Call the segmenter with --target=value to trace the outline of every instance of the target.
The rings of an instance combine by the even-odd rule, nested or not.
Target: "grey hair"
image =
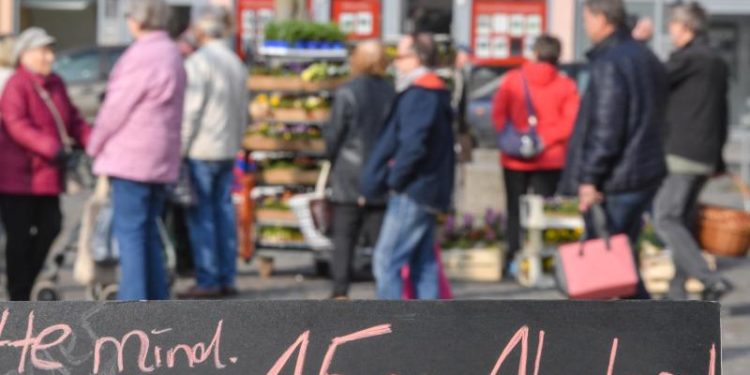
[[[216,6],[205,6],[199,10],[195,18],[194,27],[205,34],[210,38],[216,39],[225,37],[229,30],[230,25],[229,24],[230,19],[229,12],[224,7]]]
[[[584,5],[593,13],[603,15],[609,23],[617,27],[625,27],[627,20],[627,14],[623,0],[585,0]]]
[[[702,34],[708,31],[709,17],[707,11],[699,4],[695,2],[693,2],[686,4],[678,4],[673,7],[671,13],[671,21],[681,23],[683,24],[695,34]]]
[[[165,0],[130,0],[127,12],[127,16],[140,24],[141,27],[146,30],[166,30],[171,14],[170,8],[169,7]]]

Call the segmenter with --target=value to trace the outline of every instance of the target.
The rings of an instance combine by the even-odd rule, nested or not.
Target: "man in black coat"
[[[669,76],[670,96],[667,111],[668,122],[665,131],[665,141],[669,174],[657,196],[655,207],[656,228],[660,236],[673,251],[677,274],[671,286],[670,297],[674,299],[686,299],[685,282],[687,277],[694,277],[703,282],[706,287],[703,298],[717,300],[732,287],[714,271],[710,270],[701,254],[701,250],[691,230],[700,192],[710,176],[724,170],[722,151],[727,138],[728,126],[728,67],[716,51],[709,46],[707,37],[708,19],[706,11],[696,3],[677,5],[673,8],[669,30],[673,42],[678,49],[671,56],[667,66]]]
[[[666,173],[665,161],[660,133],[664,125],[667,92],[666,73],[663,65],[647,47],[633,39],[626,25],[625,7],[622,0],[585,0],[584,5],[584,23],[586,31],[595,46],[588,54],[590,61],[590,82],[582,102],[573,136],[570,143],[567,161],[561,185],[561,193],[579,196],[581,211],[586,212],[593,206],[601,204],[606,211],[609,233],[626,233],[635,245],[642,226],[642,215],[649,207]],[[641,282],[637,298],[650,298]],[[590,225],[586,232],[592,235],[597,231]]]

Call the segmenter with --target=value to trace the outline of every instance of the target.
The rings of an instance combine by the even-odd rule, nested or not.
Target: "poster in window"
[[[264,29],[266,25],[274,20],[274,14],[275,14],[274,10],[270,9],[262,9],[258,11],[258,18],[259,24],[261,24]]]
[[[253,30],[255,27],[255,12],[252,10],[246,10],[242,12],[242,23],[244,31],[246,32],[249,30]]]
[[[505,59],[511,56],[510,39],[506,36],[495,36],[492,40],[492,46],[491,57],[497,59]]]
[[[356,34],[366,36],[373,34],[373,14],[370,12],[359,12],[357,15],[357,21]]]
[[[339,25],[342,31],[347,34],[355,32],[356,28],[356,14],[352,13],[342,13],[339,17]]]
[[[505,34],[509,32],[509,26],[510,22],[508,14],[501,13],[497,13],[493,15],[493,20],[492,24],[494,33],[498,33]]]
[[[476,42],[475,51],[478,58],[491,58],[491,51],[490,38],[485,36],[477,37]]]
[[[482,64],[516,65],[523,62],[530,44],[534,39],[545,32],[547,8],[547,0],[472,0],[472,40],[476,50],[487,47],[474,57]]]
[[[541,35],[543,31],[542,18],[539,14],[533,14],[526,17],[525,34],[532,36],[537,36]]]
[[[486,14],[485,15],[481,15],[477,17],[476,32],[481,35],[489,35],[492,31],[492,17]]]
[[[511,36],[515,37],[519,37],[524,35],[525,31],[526,16],[522,14],[515,14],[511,16],[510,25],[510,32]]]
[[[527,35],[524,39],[524,54],[523,52],[524,57],[528,59],[532,59],[534,57],[534,53],[533,48],[535,43],[538,38],[537,36],[529,35]]]
[[[380,38],[381,7],[380,0],[331,0],[331,7],[332,20],[340,25],[341,29],[347,34],[347,40],[363,40],[376,38]]]

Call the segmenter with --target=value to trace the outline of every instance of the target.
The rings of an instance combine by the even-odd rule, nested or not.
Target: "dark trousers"
[[[521,248],[520,205],[520,196],[531,193],[547,197],[553,196],[557,188],[561,174],[561,170],[536,171],[528,172],[505,169],[504,172],[507,202],[508,222],[507,227],[508,263],[514,259],[516,254]]]
[[[7,234],[6,257],[8,292],[11,301],[28,301],[30,297],[36,279],[43,267],[51,246],[61,230],[62,217],[59,196],[39,196],[11,195],[1,194],[0,199],[0,211]]]
[[[351,281],[352,267],[355,251],[362,238],[361,243],[367,246],[374,246],[377,242],[384,218],[385,211],[384,207],[368,207],[362,208],[355,204],[333,203],[333,238],[334,250],[331,270],[333,281],[333,297],[347,296]]]
[[[701,249],[693,234],[694,225],[696,221],[697,208],[699,195],[708,178],[707,176],[682,174],[671,174],[664,182],[658,194],[654,204],[655,218],[655,224],[658,233],[672,251],[676,268],[676,274],[670,288],[670,298],[675,299],[687,299],[685,284],[687,277],[695,277],[705,284],[710,285],[718,282],[720,278],[717,272],[710,270],[705,260],[701,254]]]
[[[643,226],[643,215],[650,209],[652,202],[658,188],[649,188],[641,191],[624,193],[610,194],[606,194],[603,205],[606,212],[608,229],[611,234],[626,234],[630,241],[631,246],[633,250],[637,265],[640,265],[637,249],[638,240]],[[642,279],[639,274],[639,281],[636,294],[630,299],[650,299],[651,297],[646,288]],[[595,238],[599,235],[596,230],[590,215],[586,215],[586,230],[589,238]]]
[[[194,264],[187,221],[187,209],[180,205],[167,202],[166,217],[165,221],[174,239],[174,243],[176,252],[176,272],[182,277],[192,276],[194,269]]]

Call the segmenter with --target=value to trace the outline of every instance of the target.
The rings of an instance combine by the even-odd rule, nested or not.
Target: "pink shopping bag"
[[[602,300],[629,297],[636,294],[639,279],[638,272],[628,237],[624,235],[617,235],[604,239],[599,239],[560,246],[557,256],[557,265],[558,281],[562,290],[572,299],[585,300]]]
[[[439,269],[438,279],[439,285],[439,297],[443,300],[448,300],[453,298],[451,287],[449,282],[445,274],[441,256],[441,250],[439,246],[435,246],[435,253]],[[414,288],[411,282],[408,264],[402,268],[403,292],[402,299],[407,300],[411,300],[415,299],[415,295]]]

